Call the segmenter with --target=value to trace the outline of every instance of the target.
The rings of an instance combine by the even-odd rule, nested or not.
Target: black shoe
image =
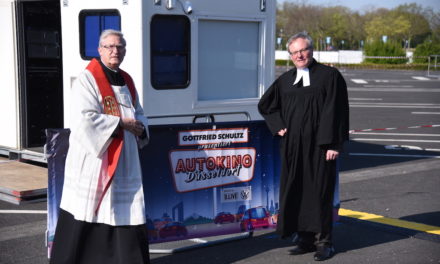
[[[317,248],[313,245],[310,246],[298,245],[293,248],[294,249],[289,250],[290,255],[300,255],[305,254],[310,252],[314,252],[316,249]]]
[[[314,255],[314,260],[317,261],[323,261],[329,259],[334,255],[335,251],[333,247],[331,246],[318,246],[317,249],[316,253]]]

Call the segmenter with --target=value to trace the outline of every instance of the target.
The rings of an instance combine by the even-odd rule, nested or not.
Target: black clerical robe
[[[318,233],[330,233],[332,228],[332,218],[333,200],[336,172],[336,161],[326,161],[326,153],[328,149],[340,150],[343,143],[348,139],[349,119],[349,112],[346,82],[338,70],[313,61],[309,67],[310,81],[310,86],[302,87],[302,81],[294,85],[296,74],[296,69],[292,69],[279,77],[269,88],[262,97],[258,105],[259,110],[273,135],[283,128],[287,128],[287,132],[280,140],[281,161],[280,194],[280,211],[277,226],[277,233],[284,237],[289,236],[298,231],[304,231]]]

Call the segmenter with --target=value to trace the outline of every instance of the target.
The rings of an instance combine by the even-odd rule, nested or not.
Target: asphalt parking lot
[[[440,158],[440,76],[426,76],[425,72],[409,71],[354,70],[341,69],[349,89],[350,111],[350,140],[341,159],[340,192],[342,215],[339,222],[335,223],[334,240],[336,255],[325,263],[440,263]],[[281,240],[270,230],[257,230],[251,237],[195,248],[172,254],[151,254],[151,262],[156,264],[175,263],[265,263],[313,263],[313,253],[300,256],[289,256],[288,251],[294,244],[289,240]],[[17,205],[0,201],[0,263],[48,263],[45,242],[46,216],[46,202]],[[172,247],[178,248],[189,244],[182,242],[166,245],[151,245],[152,248]]]

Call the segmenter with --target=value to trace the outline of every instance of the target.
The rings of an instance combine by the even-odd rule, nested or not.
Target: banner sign
[[[236,233],[261,228],[275,228],[278,210],[279,180],[279,156],[278,142],[271,134],[263,121],[238,122],[207,124],[159,125],[150,126],[150,144],[140,151],[149,242],[154,243]],[[50,250],[55,230],[64,174],[64,159],[67,151],[68,139],[68,130],[60,130],[66,136],[61,143],[59,136],[48,137],[48,144],[53,144],[57,154],[52,157],[62,157],[62,160],[48,159],[48,168],[59,168],[59,170],[49,170],[48,201],[48,241]]]
[[[148,221],[152,223],[149,233],[151,243],[244,232],[251,228],[275,228],[278,210],[279,182],[279,154],[278,141],[273,137],[263,121],[245,121],[238,122],[209,124],[159,125],[150,127],[151,140],[148,146],[141,151],[141,163],[144,176],[144,192]],[[263,218],[257,219],[242,216],[246,214]],[[257,227],[250,223],[262,223]]]
[[[255,163],[256,153],[255,148],[230,148],[228,149],[206,149],[202,151],[198,150],[174,150],[170,152],[170,159],[173,176],[177,192],[183,192],[192,191],[243,182],[252,181]]]

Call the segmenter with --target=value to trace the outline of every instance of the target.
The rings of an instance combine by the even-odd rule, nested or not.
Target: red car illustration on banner
[[[222,224],[226,222],[228,222],[233,223],[235,220],[235,216],[228,212],[221,212],[219,213],[218,213],[214,220],[214,223],[217,224]]]
[[[240,227],[242,231],[251,230],[262,227],[263,228],[268,228],[269,226],[269,221],[270,215],[266,208],[262,207],[254,207],[256,208],[251,208],[245,211],[242,218],[240,223]]]
[[[171,222],[162,227],[159,231],[159,237],[163,239],[168,237],[172,237],[187,236],[188,233],[186,228],[182,223],[178,222]]]

